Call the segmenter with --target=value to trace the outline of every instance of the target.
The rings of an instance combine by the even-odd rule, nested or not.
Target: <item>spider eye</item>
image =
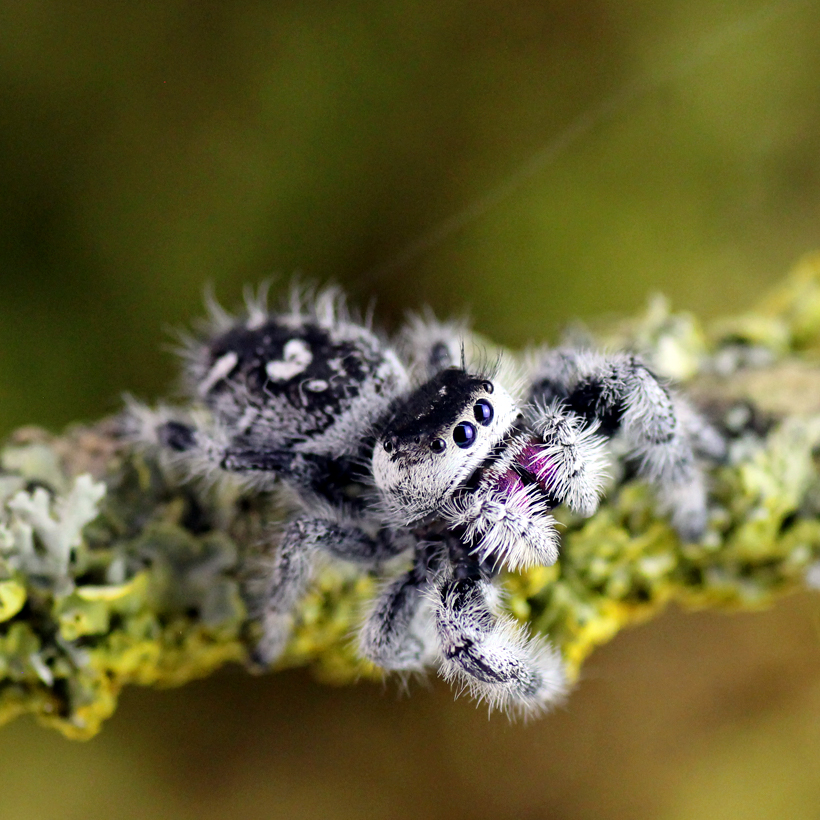
[[[480,398],[473,407],[474,413],[476,419],[482,426],[486,426],[490,424],[494,416],[493,408],[489,401]]]
[[[435,453],[442,453],[446,448],[446,443],[444,439],[440,438],[435,438],[430,444],[430,449]]]
[[[453,433],[453,439],[457,446],[463,449],[471,447],[475,440],[476,436],[476,427],[472,424],[468,422],[461,422],[455,426]]]
[[[391,453],[393,449],[393,445],[391,441],[387,440],[383,442],[383,447],[385,452],[387,453]]]
[[[482,387],[488,394],[492,394],[494,390],[494,386],[492,382],[488,380],[482,381]]]

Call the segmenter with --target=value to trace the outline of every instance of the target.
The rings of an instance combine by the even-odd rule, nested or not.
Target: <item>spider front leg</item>
[[[638,458],[639,473],[655,485],[661,507],[669,514],[673,525],[683,540],[698,540],[705,532],[708,516],[706,483],[702,468],[696,459],[694,445],[709,440],[714,455],[718,455],[717,444],[722,442],[715,432],[677,396],[665,388],[645,366],[633,357],[626,357],[620,364],[614,363],[612,381],[622,387],[622,425],[627,441],[632,445],[632,454]],[[706,435],[707,430],[714,435]]]
[[[491,707],[527,713],[541,711],[561,700],[568,688],[564,665],[559,653],[544,641],[530,637],[510,617],[497,612],[498,592],[474,559],[464,556],[454,564],[451,572],[442,575],[436,590],[435,620],[442,652],[441,675],[449,681],[459,681],[475,698],[486,700]]]

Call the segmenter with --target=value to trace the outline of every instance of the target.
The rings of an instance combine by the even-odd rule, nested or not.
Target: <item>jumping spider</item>
[[[248,299],[244,315],[233,318],[212,302],[208,327],[184,352],[186,385],[197,412],[133,410],[140,420],[141,437],[174,453],[194,472],[221,470],[238,473],[266,490],[276,484],[290,495],[293,513],[283,531],[266,581],[263,638],[256,650],[257,661],[269,665],[281,654],[290,635],[293,609],[306,591],[317,552],[378,568],[403,555],[405,571],[387,580],[359,631],[359,653],[386,670],[420,670],[430,665],[493,707],[525,712],[542,710],[563,697],[568,686],[561,657],[546,641],[525,632],[499,610],[498,572],[555,563],[560,543],[550,511],[563,503],[584,517],[596,511],[608,461],[608,440],[617,434],[633,455],[639,474],[652,483],[682,538],[697,539],[706,524],[706,493],[697,455],[719,456],[724,443],[706,422],[634,356],[558,348],[531,355],[525,391],[515,390],[492,369],[464,359],[465,327],[415,316],[393,344],[350,315],[339,292],[328,290],[311,297],[295,291],[286,310],[269,312],[264,292]]]

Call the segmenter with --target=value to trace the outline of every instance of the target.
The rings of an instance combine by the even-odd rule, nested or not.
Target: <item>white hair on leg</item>
[[[496,592],[490,583],[483,581],[451,581],[441,583],[436,592],[436,624],[442,649],[439,673],[448,681],[458,683],[478,700],[486,702],[491,710],[500,709],[512,714],[530,715],[540,713],[562,701],[569,689],[563,661],[559,653],[542,640],[532,638],[508,616],[497,614],[493,601]]]

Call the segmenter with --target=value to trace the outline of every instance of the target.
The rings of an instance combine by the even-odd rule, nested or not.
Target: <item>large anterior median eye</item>
[[[474,406],[474,414],[476,419],[482,426],[486,426],[490,424],[493,418],[494,414],[493,408],[489,401],[483,399],[479,399]]]
[[[461,422],[454,427],[453,432],[453,439],[457,446],[465,449],[471,447],[475,440],[476,436],[476,427],[472,424],[468,422]]]

